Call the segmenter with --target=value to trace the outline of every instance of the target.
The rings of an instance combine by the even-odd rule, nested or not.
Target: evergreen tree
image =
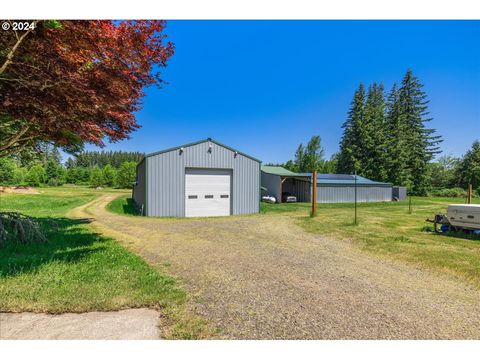
[[[347,119],[342,126],[343,130],[343,134],[340,145],[340,151],[338,156],[337,171],[339,173],[351,174],[361,169],[361,155],[363,146],[361,142],[362,127],[365,115],[365,90],[363,84],[360,84],[358,89],[355,92],[348,115]]]
[[[79,167],[79,183],[82,184],[89,184],[90,180],[91,172],[92,169],[91,168],[87,168]]]
[[[67,167],[71,166],[89,167],[98,166],[103,169],[106,165],[110,165],[117,169],[126,161],[132,161],[138,163],[144,156],[144,154],[139,152],[111,151],[84,151],[86,152],[79,153],[71,162],[67,163]]]
[[[455,173],[461,187],[466,188],[470,183],[474,189],[480,190],[480,141],[476,140],[473,144],[471,148],[464,156],[461,160],[456,169]]]
[[[382,84],[373,83],[369,88],[365,106],[363,123],[360,127],[360,137],[359,141],[361,148],[359,152],[359,165],[358,174],[377,181],[385,181],[387,177],[386,132],[385,109],[385,104],[384,89]]]
[[[47,184],[56,179],[59,177],[59,173],[58,166],[55,160],[51,159],[46,163],[45,170],[45,181]]]
[[[402,86],[399,90],[399,99],[401,112],[400,117],[406,131],[405,135],[406,155],[405,161],[410,174],[411,189],[413,193],[423,195],[427,193],[429,186],[430,177],[428,164],[436,154],[440,153],[438,145],[442,140],[440,136],[434,135],[435,131],[426,127],[426,123],[432,120],[428,116],[428,102],[426,93],[422,90],[423,86],[413,74],[411,70],[407,70],[402,82]]]
[[[51,186],[59,186],[63,185],[66,181],[66,172],[62,165],[57,162],[55,158],[51,158],[47,163],[45,167],[45,183]]]
[[[404,120],[399,97],[399,91],[395,83],[387,99],[386,114],[386,128],[385,132],[386,136],[386,180],[395,185],[408,186],[411,182],[411,174],[406,162],[408,151],[406,140],[407,136],[407,128]]]

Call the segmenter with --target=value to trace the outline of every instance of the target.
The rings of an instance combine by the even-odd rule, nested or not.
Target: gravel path
[[[130,309],[120,311],[110,312],[69,313],[57,315],[30,313],[0,313],[0,340],[11,340],[20,339],[24,340],[79,339],[104,340],[138,340],[160,339],[159,325],[159,313],[151,309]]]
[[[168,219],[128,217],[111,214],[103,207],[116,196],[108,194],[71,212],[71,216],[97,218],[93,225],[104,233],[115,237],[133,251],[141,255],[154,265],[167,266],[169,272],[180,278],[192,295],[192,303],[198,313],[206,317],[219,329],[221,337],[244,339],[480,339],[480,292],[469,285],[451,278],[401,263],[382,260],[361,252],[348,242],[306,233],[295,224],[291,216],[280,214],[201,219]]]

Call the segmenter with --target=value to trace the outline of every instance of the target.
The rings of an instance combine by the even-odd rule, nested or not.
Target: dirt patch
[[[9,187],[11,186],[0,186],[0,193],[6,193],[25,194],[40,194],[40,192],[36,189],[31,187],[23,186]]]
[[[73,211],[72,216],[97,219],[92,224],[97,230],[115,238],[154,265],[167,270],[182,280],[192,297],[194,310],[218,328],[220,337],[240,339],[480,339],[480,291],[457,279],[398,262],[382,260],[359,250],[350,243],[327,236],[320,236],[304,232],[288,214],[257,215],[202,219],[165,219],[121,216],[107,212],[105,207],[116,195],[105,195]]]
[[[27,339],[43,340],[50,339],[80,339],[115,340],[160,339],[160,334],[158,326],[160,317],[157,311],[150,309],[130,309],[114,312],[93,312],[77,314],[69,313],[58,315],[27,313],[0,313],[0,340]]]

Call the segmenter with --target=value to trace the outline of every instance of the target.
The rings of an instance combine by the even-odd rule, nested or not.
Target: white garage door
[[[230,215],[231,194],[231,170],[197,169],[186,169],[185,182],[185,217],[192,217],[221,216],[226,216]]]

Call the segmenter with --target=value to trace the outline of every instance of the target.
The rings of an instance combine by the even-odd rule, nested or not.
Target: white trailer
[[[454,227],[460,229],[476,230],[480,230],[480,205],[468,204],[452,204],[448,206],[447,213],[447,218],[449,223]]]

